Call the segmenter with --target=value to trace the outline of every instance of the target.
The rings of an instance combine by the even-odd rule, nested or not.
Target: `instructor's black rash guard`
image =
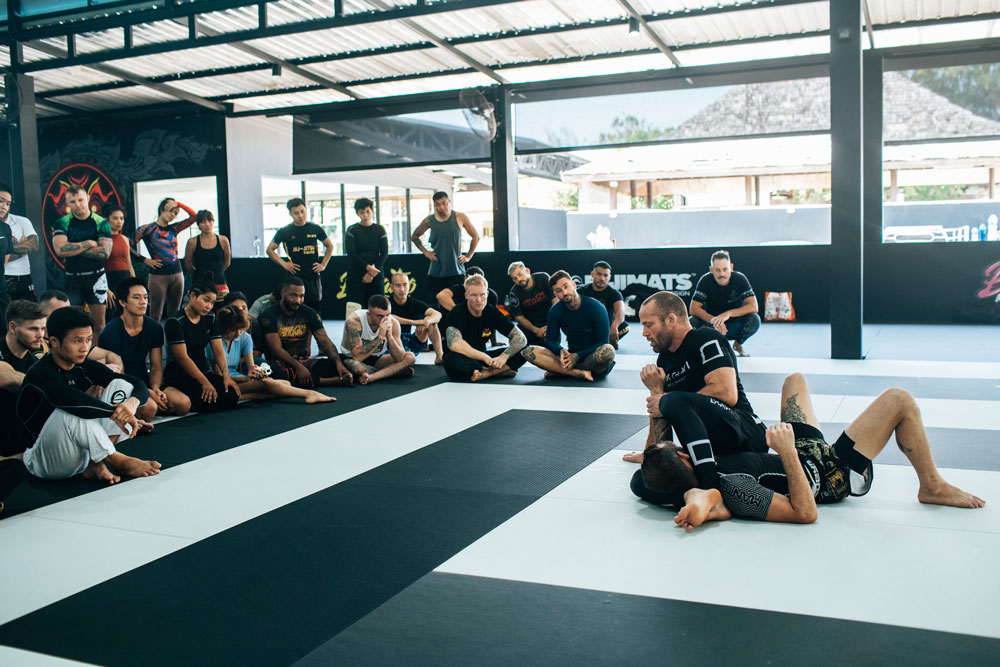
[[[131,397],[136,398],[141,406],[149,399],[148,389],[143,381],[133,376],[115,373],[101,363],[89,359],[67,371],[59,367],[52,358],[51,354],[47,354],[34,364],[25,376],[19,393],[15,410],[31,439],[29,446],[36,440],[49,416],[57,409],[61,409],[75,416],[87,419],[108,418],[116,408],[86,393],[91,386],[105,387],[115,379],[125,380],[133,386]]]

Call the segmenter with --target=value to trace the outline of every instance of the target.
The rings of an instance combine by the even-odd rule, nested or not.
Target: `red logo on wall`
[[[997,295],[997,301],[1000,302],[1000,260],[985,269],[983,273],[984,277],[983,287],[976,295],[982,299],[988,299]]]
[[[45,242],[50,255],[59,266],[64,268],[63,262],[53,252],[50,241],[52,229],[56,221],[69,213],[66,201],[66,191],[72,186],[79,186],[85,189],[89,196],[91,211],[100,214],[110,203],[121,207],[122,201],[117,189],[109,177],[97,167],[83,163],[75,163],[62,168],[49,182],[43,200],[43,216],[45,232]]]

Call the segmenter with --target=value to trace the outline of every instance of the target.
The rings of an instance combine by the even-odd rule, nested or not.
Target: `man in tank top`
[[[479,241],[479,235],[466,215],[452,210],[450,199],[447,193],[438,191],[433,196],[434,212],[420,223],[411,236],[411,241],[430,261],[427,283],[427,292],[432,296],[452,285],[463,281],[465,270],[464,266],[473,256]],[[461,233],[463,229],[471,238],[469,252],[461,254]],[[430,231],[428,242],[431,249],[426,248],[419,237]]]
[[[368,301],[368,308],[355,311],[346,319],[341,349],[345,352],[344,363],[362,385],[371,383],[387,377],[412,375],[416,356],[402,347],[400,322],[390,315],[390,301],[383,295],[372,295]]]

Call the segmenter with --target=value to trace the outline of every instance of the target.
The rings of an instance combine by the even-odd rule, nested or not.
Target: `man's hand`
[[[138,434],[140,426],[137,419],[134,414],[135,410],[139,407],[137,398],[130,397],[116,406],[110,418],[124,433],[128,433],[132,437]],[[127,424],[131,427],[131,432],[126,427]]]
[[[114,362],[110,362],[105,364],[108,369],[117,374],[122,374],[124,369],[122,365]]]
[[[539,338],[545,339],[547,334],[547,325],[540,327],[535,327],[535,333]]]
[[[725,322],[731,317],[728,311],[714,317],[710,321],[713,327],[723,335],[727,335],[727,329]]]
[[[766,443],[771,449],[780,454],[784,451],[795,450],[795,440],[794,431],[791,425],[784,422],[780,422],[769,427],[766,432]]]
[[[660,400],[664,394],[662,392],[657,394],[651,394],[646,400],[647,414],[653,418],[662,418],[663,416],[659,408],[659,404]]]
[[[347,386],[353,386],[353,375],[339,359],[338,360],[336,364],[340,382]]]
[[[254,365],[252,369],[249,370],[248,376],[253,379],[262,379],[268,376],[261,367]]]
[[[361,277],[361,282],[367,284],[372,282],[373,278],[370,274],[366,274]]]
[[[642,383],[652,392],[656,394],[662,393],[664,387],[665,377],[665,370],[655,364],[646,364],[640,371],[640,378]]]
[[[609,343],[616,349],[618,349],[619,341],[619,336],[618,331],[616,327],[612,326],[609,332]]]
[[[289,260],[287,260],[282,263],[282,267],[289,273],[294,275],[298,273],[300,269],[299,265],[294,263]]]
[[[369,275],[373,278],[377,276],[381,271],[375,266],[370,264],[366,266],[366,270]]]
[[[563,370],[570,370],[574,368],[580,356],[572,353],[571,353],[565,348],[560,351],[560,360]]]
[[[159,410],[169,410],[169,403],[167,395],[162,390],[156,389],[150,389],[149,393],[158,407]]]
[[[393,319],[391,315],[384,318],[380,323],[376,333],[380,337],[384,339],[388,338],[390,332],[391,332],[393,324]]]
[[[490,359],[487,363],[488,366],[495,369],[499,369],[503,367],[507,362],[509,358],[506,353],[503,353],[498,356]]]
[[[457,260],[459,265],[463,265],[469,261],[470,261],[471,257],[463,254],[458,256]]]
[[[238,385],[232,377],[226,374],[223,381],[224,387],[231,388],[233,389],[238,397],[242,394],[241,393]]]
[[[201,385],[202,390],[201,395],[201,399],[206,403],[213,403],[217,400],[218,394],[212,383],[206,381],[205,383]]]
[[[150,258],[145,258],[144,263],[149,267],[155,269],[160,269],[162,266],[162,261]]]
[[[312,269],[314,273],[318,274],[324,271],[327,266],[321,262],[313,262]]]
[[[425,250],[423,254],[432,262],[437,262],[438,258],[436,252],[428,250]]]
[[[313,381],[311,373],[301,362],[295,360],[295,369],[297,377],[297,384],[302,387],[307,388],[313,388]]]

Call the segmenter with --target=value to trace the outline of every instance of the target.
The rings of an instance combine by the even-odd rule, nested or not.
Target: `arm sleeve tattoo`
[[[527,343],[526,337],[516,325],[511,330],[508,336],[509,343],[505,353],[508,357],[511,357],[525,347]]]

